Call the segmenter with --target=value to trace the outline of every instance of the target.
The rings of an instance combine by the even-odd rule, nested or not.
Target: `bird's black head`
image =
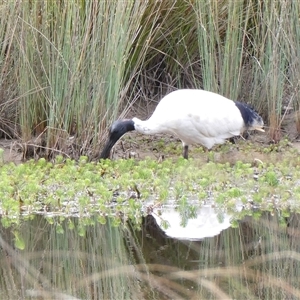
[[[122,120],[118,120],[113,123],[110,129],[109,134],[109,139],[106,144],[100,156],[100,158],[104,159],[109,158],[110,152],[112,148],[115,144],[126,132],[135,130],[134,123],[131,119],[126,119]]]

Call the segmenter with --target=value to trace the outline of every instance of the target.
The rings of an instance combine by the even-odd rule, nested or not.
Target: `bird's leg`
[[[208,149],[207,152],[208,156],[207,157],[207,163],[215,161],[214,160],[214,153],[212,149]]]
[[[184,159],[188,159],[188,145],[185,145],[184,143],[183,148],[183,155]]]

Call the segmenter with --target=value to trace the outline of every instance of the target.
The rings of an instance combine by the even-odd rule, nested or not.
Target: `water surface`
[[[143,219],[142,227],[138,228],[129,222],[116,227],[113,221],[108,219],[105,225],[100,224],[96,215],[85,219],[59,217],[50,219],[40,216],[24,221],[19,228],[0,228],[1,254],[0,275],[0,299],[226,299],[300,299],[300,214],[283,215],[281,211],[263,212],[260,218],[246,217],[236,224],[236,228],[228,227],[211,237],[201,236],[199,240],[184,238],[173,238],[166,234],[158,225],[155,217],[150,215]]]

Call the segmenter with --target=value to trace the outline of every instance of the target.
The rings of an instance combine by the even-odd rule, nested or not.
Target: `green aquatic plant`
[[[278,176],[275,171],[271,170],[269,171],[267,171],[263,178],[260,180],[263,180],[267,182],[270,186],[277,186],[279,183]]]
[[[197,217],[197,208],[193,205],[190,204],[186,196],[182,196],[179,200],[177,210],[179,211],[181,219],[180,221],[180,225],[184,228],[187,224],[189,219],[193,219]]]
[[[177,156],[181,155],[182,151],[182,147],[181,147],[180,143],[176,143],[172,142],[168,144],[168,145],[164,147],[164,152],[167,153],[169,154],[167,155],[179,155]]]
[[[219,193],[215,198],[215,202],[218,204],[224,204],[226,202],[227,198],[225,194],[223,193]]]
[[[173,200],[174,204],[184,208],[186,217],[193,214],[188,211],[189,199],[197,200],[199,205],[208,200],[212,201],[217,205],[233,209],[236,202],[241,200],[246,207],[251,203],[270,211],[276,207],[289,205],[293,200],[300,199],[299,185],[300,169],[297,158],[293,159],[276,160],[274,156],[270,156],[271,162],[250,163],[239,160],[235,163],[204,162],[196,159],[166,159],[160,162],[150,158],[143,160],[101,160],[97,162],[89,162],[87,158],[83,156],[76,161],[58,156],[52,163],[42,159],[36,161],[32,160],[19,165],[7,164],[0,166],[0,209],[5,216],[1,221],[4,225],[18,224],[20,216],[24,215],[28,218],[38,212],[46,215],[53,213],[64,215],[76,215],[82,218],[89,214],[99,214],[99,221],[104,222],[105,216],[114,216],[118,211],[124,219],[131,219],[138,223],[147,209],[147,205],[154,202],[165,203],[169,200]]]
[[[199,200],[205,200],[209,197],[208,196],[207,190],[206,192],[203,188],[202,191],[199,187],[200,192],[199,190],[197,194]]]
[[[184,183],[180,181],[181,182],[176,182],[174,186],[175,195],[175,199],[177,199],[177,200],[182,198],[185,194],[185,185]]]
[[[163,227],[161,228],[165,230],[169,228],[170,227],[170,223],[166,220],[162,219],[161,220],[160,226]]]
[[[159,193],[158,198],[160,202],[164,202],[168,200],[169,195],[169,191],[168,188],[166,188],[162,187],[159,191]]]
[[[230,188],[226,193],[226,195],[230,198],[228,199],[233,198],[237,198],[241,196],[242,195],[242,191],[239,188],[233,187],[234,188]]]
[[[100,224],[105,225],[107,221],[107,218],[103,215],[99,215],[97,218],[97,220]]]
[[[61,224],[62,223],[57,223],[55,228],[57,233],[59,234],[63,234],[64,232],[64,230]]]
[[[203,178],[200,178],[199,182],[198,182],[202,188],[206,188],[210,186],[211,182],[209,179],[210,178],[205,177],[201,177]]]
[[[61,155],[57,155],[55,158],[55,164],[60,164],[64,162],[64,157]]]
[[[74,221],[70,218],[68,218],[67,223],[67,227],[69,230],[73,230],[75,227]]]
[[[24,250],[25,248],[25,243],[24,239],[18,230],[13,230],[12,232],[14,236],[14,244],[16,248],[20,250]]]

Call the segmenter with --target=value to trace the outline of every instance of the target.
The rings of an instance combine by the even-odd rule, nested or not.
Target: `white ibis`
[[[112,148],[119,139],[127,132],[135,130],[143,134],[152,134],[163,133],[175,135],[182,141],[183,147],[183,158],[188,159],[188,146],[192,144],[200,144],[210,149],[216,144],[223,144],[227,138],[240,135],[245,130],[256,130],[263,131],[263,120],[255,111],[246,104],[228,99],[218,94],[207,91],[195,89],[181,89],[172,92],[161,99],[151,117],[147,120],[143,121],[137,118],[118,120],[113,123],[110,129],[109,135],[109,139],[102,152],[100,158],[108,158]]]

